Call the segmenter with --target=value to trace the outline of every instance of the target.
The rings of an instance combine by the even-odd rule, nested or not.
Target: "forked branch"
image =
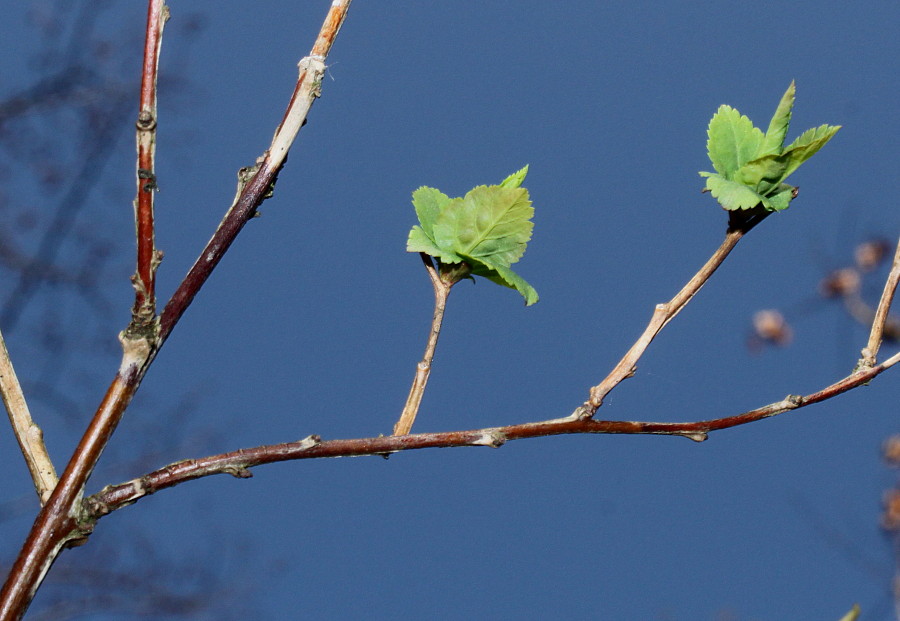
[[[286,113],[275,134],[270,148],[253,169],[255,173],[241,189],[240,194],[218,227],[213,237],[166,306],[158,325],[154,319],[146,329],[141,329],[135,320],[120,336],[123,348],[123,357],[119,370],[84,434],[49,500],[38,515],[0,593],[0,621],[8,621],[22,617],[50,566],[63,548],[82,542],[91,533],[92,523],[83,512],[80,498],[89,477],[159,349],[208,277],[256,209],[271,194],[271,188],[312,103],[319,95],[325,59],[346,16],[351,0],[333,0],[326,19],[309,56],[300,61],[300,73]],[[137,280],[151,283],[157,259],[152,241],[152,202],[144,204],[150,211],[142,211],[140,200],[137,205],[139,248],[145,258],[139,260]],[[146,50],[156,50],[153,63],[145,62],[144,70],[153,65],[154,79],[161,25],[158,21],[165,15],[160,0],[149,0]],[[147,309],[151,298],[147,295],[146,286],[135,283],[141,308]],[[139,197],[146,187],[139,185]],[[142,214],[146,222],[140,224]]]

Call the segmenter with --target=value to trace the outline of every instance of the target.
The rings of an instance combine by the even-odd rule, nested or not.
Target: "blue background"
[[[322,92],[270,199],[241,235],[161,352],[89,487],[89,493],[176,460],[319,434],[325,439],[389,434],[405,399],[428,329],[433,294],[418,257],[405,252],[406,233],[415,221],[409,194],[423,184],[455,196],[530,164],[527,185],[536,209],[534,238],[516,270],[539,290],[541,302],[527,309],[515,293],[484,281],[455,287],[416,431],[478,428],[565,416],[580,404],[642,331],[655,304],[668,300],[719,244],[728,218],[702,189],[707,122],[720,103],[729,103],[764,127],[791,78],[799,89],[789,139],[822,122],[845,126],[830,144],[790,179],[802,189],[793,206],[755,229],[696,298],[659,336],[631,378],[611,393],[598,418],[676,421],[722,417],[824,387],[850,372],[868,335],[835,305],[816,299],[819,279],[851,259],[853,246],[872,235],[896,238],[898,7],[897,2],[479,2],[402,3],[357,1],[335,44]],[[513,442],[500,449],[429,450],[378,458],[306,461],[257,468],[249,481],[214,476],[163,492],[102,520],[88,546],[64,554],[53,569],[60,576],[102,566],[145,576],[154,567],[178,568],[145,579],[164,590],[206,575],[214,619],[247,606],[255,618],[837,619],[859,601],[866,619],[890,618],[894,554],[878,525],[881,495],[895,480],[879,459],[880,445],[897,427],[897,373],[891,370],[867,386],[821,405],[712,435],[704,444],[669,437],[573,436]],[[54,459],[62,466],[118,364],[116,333],[126,325],[131,301],[134,160],[132,131],[145,9],[142,3],[101,2],[88,30],[75,27],[81,9],[47,2],[9,8],[0,29],[0,96],[22,91],[48,68],[89,59],[98,74],[78,107],[122,93],[118,135],[109,159],[89,175],[90,191],[56,260],[69,267],[99,238],[110,251],[93,289],[44,284],[13,330],[0,325]],[[159,297],[167,300],[212,232],[234,195],[235,173],[266,149],[329,3],[263,2],[173,3],[162,53],[158,150],[157,245],[166,252],[159,274]],[[37,186],[29,153],[6,155],[1,169],[8,238],[31,250],[73,177],[90,134],[79,135],[63,112],[34,109],[2,146],[40,143],[62,177],[57,187]],[[33,496],[11,433],[0,433],[1,496],[23,501],[7,506],[3,551],[10,558],[30,525]],[[752,312],[773,306],[785,309],[796,333],[791,347],[752,355],[746,345]],[[5,263],[0,292],[9,296],[18,273]],[[35,600],[36,612],[60,586],[51,584]],[[108,618],[131,618],[128,607]]]

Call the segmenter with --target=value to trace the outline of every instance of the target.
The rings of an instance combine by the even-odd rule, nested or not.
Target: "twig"
[[[43,433],[39,426],[32,420],[26,401],[7,350],[2,334],[0,332],[0,393],[9,416],[10,422],[28,467],[42,505],[48,500],[58,481],[56,472],[43,441]]]
[[[310,55],[299,61],[300,75],[283,119],[277,129],[270,147],[254,166],[246,170],[253,175],[247,179],[234,203],[225,216],[213,236],[165,307],[160,318],[160,341],[164,341],[245,224],[256,213],[256,209],[269,194],[287,155],[287,151],[304,123],[313,101],[320,95],[321,83],[325,69],[324,62],[346,16],[351,0],[334,0]]]
[[[759,223],[768,213],[747,213],[740,217],[735,217],[736,212],[730,212],[730,226],[722,243],[704,265],[676,295],[667,303],[657,305],[646,329],[621,360],[601,383],[591,388],[589,399],[572,414],[571,418],[591,418],[602,404],[604,398],[621,382],[634,374],[638,360],[659,332],[681,311],[724,261],[743,236]]]
[[[158,66],[164,26],[169,17],[169,10],[163,0],[149,0],[140,95],[140,107],[136,128],[137,168],[136,172],[137,190],[134,204],[137,242],[137,269],[132,279],[135,290],[135,298],[130,329],[143,331],[155,329],[156,311],[155,286],[155,274],[162,255],[155,249],[154,210],[154,199],[158,185],[155,170],[155,156],[157,121],[157,96]]]
[[[736,415],[698,422],[664,422],[608,421],[569,418],[484,429],[323,441],[319,436],[310,436],[298,442],[261,446],[193,460],[180,461],[119,485],[109,486],[85,500],[85,512],[94,520],[156,492],[191,480],[217,474],[229,474],[238,478],[252,477],[249,468],[265,464],[293,460],[334,457],[383,456],[402,451],[432,448],[447,448],[467,446],[484,446],[497,448],[512,440],[567,434],[645,434],[681,436],[699,442],[706,440],[709,433],[765,419],[829,399],[869,382],[881,373],[900,361],[899,353],[879,365],[856,372],[816,392],[805,396],[791,395],[780,401]]]
[[[430,374],[432,364],[441,328],[447,301],[453,282],[444,282],[434,265],[432,258],[424,253],[420,253],[433,286],[435,302],[432,322],[423,358],[417,365],[416,372],[406,403],[400,417],[393,430],[393,436],[408,435],[416,418]]]
[[[272,145],[259,162],[254,177],[243,186],[239,197],[223,219],[210,241],[166,306],[160,318],[158,333],[127,329],[119,336],[123,346],[123,359],[118,372],[68,464],[50,499],[38,515],[0,593],[0,621],[19,619],[23,616],[44,576],[63,547],[81,544],[94,527],[83,512],[79,500],[86,482],[159,349],[244,225],[267,196],[313,101],[318,97],[325,67],[324,62],[349,8],[351,0],[332,0],[331,7],[310,55],[300,61],[300,74],[286,113],[276,132]]]
[[[861,352],[862,356],[860,364],[866,367],[874,366],[879,349],[882,342],[885,325],[888,318],[888,314],[900,277],[900,241],[898,243],[891,270],[886,281],[885,286],[874,317],[867,345]]]

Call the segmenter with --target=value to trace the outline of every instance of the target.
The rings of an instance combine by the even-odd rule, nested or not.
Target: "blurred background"
[[[821,123],[844,125],[833,141],[789,179],[802,189],[790,208],[757,227],[643,357],[636,374],[609,395],[598,418],[674,421],[717,418],[825,387],[852,371],[868,335],[860,305],[876,303],[887,271],[885,262],[857,260],[860,245],[892,254],[900,220],[893,191],[898,163],[897,2],[720,3],[355,2],[334,47],[318,101],[260,218],[250,222],[164,347],[89,485],[88,493],[182,459],[320,434],[325,439],[388,434],[399,414],[427,337],[433,294],[419,257],[405,252],[406,235],[415,221],[410,192],[426,184],[455,197],[530,164],[526,185],[536,208],[534,237],[516,271],[537,288],[542,301],[526,309],[517,293],[481,280],[454,287],[431,379],[414,431],[467,429],[563,417],[580,404],[643,330],[655,304],[669,300],[719,245],[728,220],[696,173],[707,169],[706,124],[719,105],[729,103],[764,128],[785,88],[796,79],[798,96],[788,140]],[[871,384],[819,405],[713,435],[702,445],[674,437],[574,436],[512,442],[500,449],[430,450],[377,458],[293,462],[257,468],[251,481],[214,476],[165,491],[103,519],[87,546],[62,554],[31,608],[32,618],[270,619],[515,618],[713,620],[838,619],[857,601],[866,620],[894,618],[898,544],[886,525],[885,499],[898,480],[882,457],[884,443],[898,431],[898,373],[891,370]],[[136,2],[40,0],[7,6],[0,34],[0,327],[52,456],[61,469],[119,364],[117,334],[129,321],[133,264],[134,133],[146,6]],[[237,174],[268,146],[329,3],[219,1],[172,5],[162,50],[158,147],[157,245],[166,255],[157,275],[160,303],[168,299],[231,203]],[[37,502],[12,433],[0,431],[0,564],[11,562],[32,521]]]

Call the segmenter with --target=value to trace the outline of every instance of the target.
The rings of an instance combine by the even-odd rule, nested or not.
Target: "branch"
[[[346,16],[351,0],[334,0],[310,54],[299,62],[300,74],[283,119],[276,131],[269,149],[259,158],[254,166],[242,171],[246,177],[246,181],[242,180],[235,202],[226,214],[213,236],[165,307],[160,319],[160,342],[165,341],[180,318],[248,220],[254,216],[259,205],[270,195],[278,173],[283,165],[289,149],[306,118],[311,105],[320,94],[325,68],[324,62]]]
[[[0,393],[9,416],[10,422],[28,467],[37,492],[42,504],[48,500],[58,481],[56,472],[43,441],[43,433],[39,426],[32,420],[23,392],[18,380],[3,338],[0,332]]]
[[[447,301],[453,282],[444,282],[434,265],[432,258],[424,253],[420,253],[433,287],[435,302],[432,322],[423,358],[417,365],[416,372],[406,403],[400,417],[393,430],[393,436],[408,435],[418,413],[430,373],[441,328]]]
[[[647,348],[656,336],[688,303],[724,261],[744,235],[770,214],[749,209],[747,212],[729,212],[730,222],[725,238],[719,247],[701,268],[677,294],[667,303],[657,305],[648,325],[643,333],[605,379],[590,390],[590,399],[572,413],[571,418],[591,418],[602,404],[604,398],[620,383],[634,374],[637,363]]]
[[[240,195],[229,210],[208,244],[167,304],[159,321],[158,332],[154,323],[149,330],[136,330],[133,322],[120,336],[123,348],[123,358],[119,370],[78,445],[50,499],[38,515],[0,593],[0,621],[22,618],[50,566],[63,548],[82,544],[94,526],[83,512],[80,500],[85,484],[158,351],[176,324],[244,225],[267,196],[313,101],[318,97],[325,68],[324,61],[346,16],[351,0],[332,0],[331,7],[310,55],[300,61],[300,74],[286,113],[276,132],[270,148],[258,162],[251,180],[241,186]],[[153,37],[153,8],[159,0],[149,0],[147,38]]]
[[[899,353],[879,365],[856,372],[818,391],[805,396],[791,395],[780,401],[736,415],[698,422],[667,422],[608,421],[570,418],[474,430],[414,434],[410,435],[324,441],[318,436],[313,435],[297,442],[261,446],[197,459],[180,461],[119,485],[109,486],[84,501],[85,511],[91,520],[96,520],[111,512],[125,507],[150,494],[192,480],[216,474],[229,474],[238,478],[252,478],[249,468],[270,463],[295,460],[334,457],[377,456],[386,457],[393,453],[415,449],[479,446],[498,448],[508,441],[566,434],[644,434],[681,436],[699,442],[706,440],[709,433],[746,424],[827,400],[869,382],[878,375],[900,361]]]
[[[169,10],[162,0],[149,0],[140,96],[140,109],[136,125],[137,163],[137,195],[134,203],[137,241],[137,268],[132,280],[135,291],[135,301],[132,313],[132,330],[146,330],[154,326],[156,317],[155,273],[162,255],[155,248],[154,211],[154,198],[157,188],[155,168],[155,155],[157,120],[157,90],[158,66],[164,26],[169,17]]]
[[[888,319],[888,314],[900,277],[900,243],[899,241],[891,269],[886,281],[882,295],[874,317],[868,342],[862,353],[861,366],[871,367],[875,364],[878,351],[882,342],[885,326]]]

